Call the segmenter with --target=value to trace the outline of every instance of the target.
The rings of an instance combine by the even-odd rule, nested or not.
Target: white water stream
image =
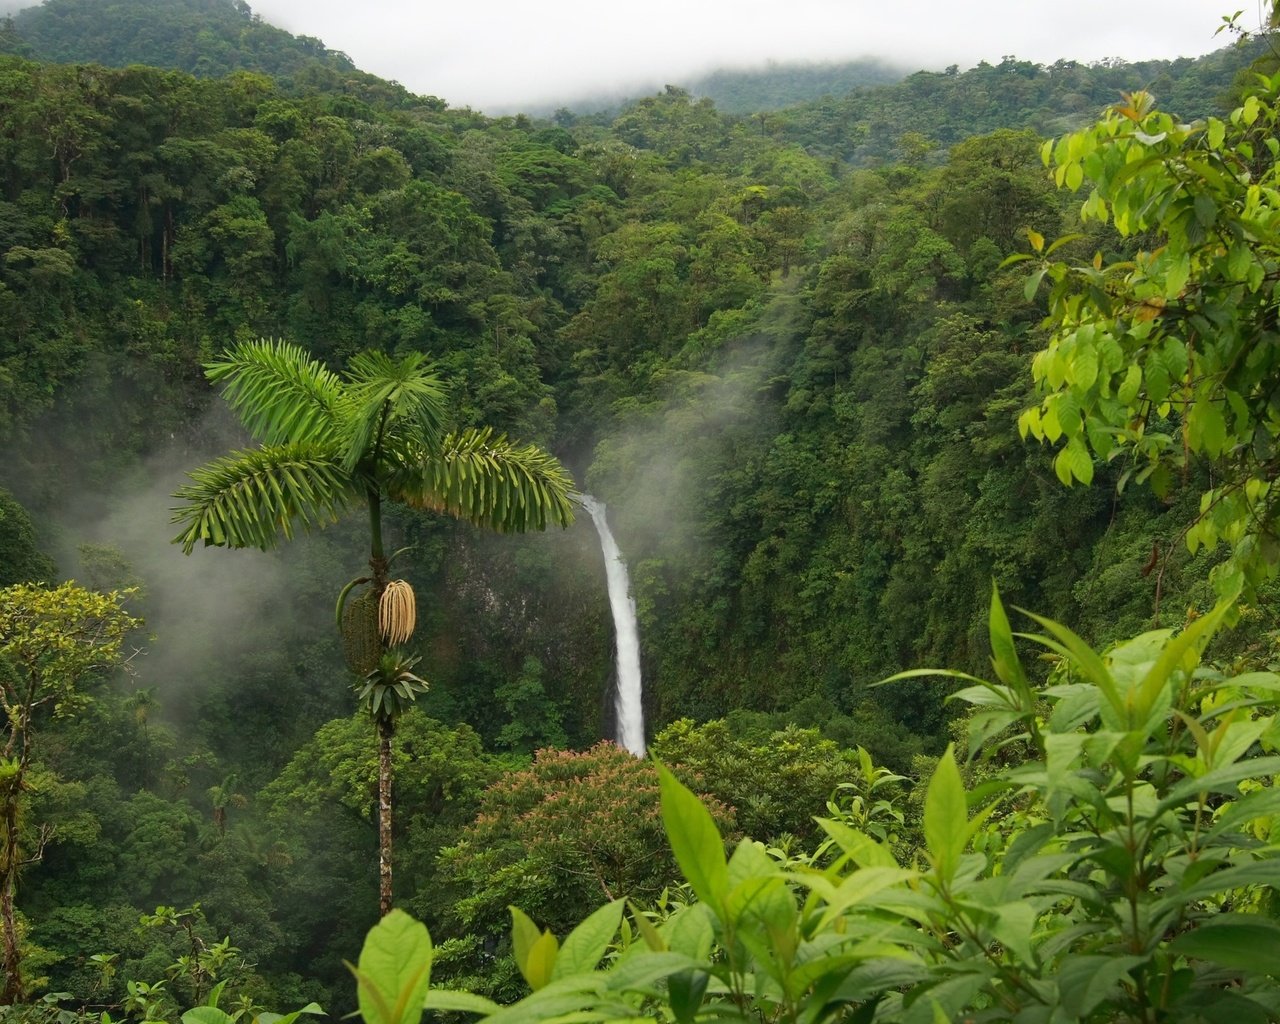
[[[616,634],[616,652],[617,689],[615,701],[618,743],[635,756],[644,757],[645,747],[638,631],[634,600],[631,596],[628,569],[606,520],[606,506],[589,495],[581,494],[577,499],[590,515],[599,535],[606,568],[608,593]]]

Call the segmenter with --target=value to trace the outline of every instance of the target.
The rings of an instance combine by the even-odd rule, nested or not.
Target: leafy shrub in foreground
[[[971,755],[989,754],[1015,737],[1032,752],[1026,762],[967,792],[950,747],[928,784],[923,817],[927,865],[901,866],[884,844],[840,821],[820,821],[842,854],[823,870],[775,861],[759,843],[743,839],[729,858],[711,815],[670,773],[660,767],[663,823],[676,860],[699,899],[655,926],[638,912],[621,932],[624,902],[618,899],[590,915],[561,942],[514,909],[513,948],[531,994],[508,1008],[469,993],[427,988],[432,946],[424,928],[398,912],[371,931],[358,973],[366,1024],[416,1024],[427,1009],[470,1011],[490,1024],[617,1020],[802,1022],[992,1020],[1026,1022],[1109,1021],[1271,1021],[1280,1017],[1275,955],[1280,932],[1272,907],[1280,834],[1280,725],[1274,715],[1280,677],[1268,671],[1227,677],[1200,662],[1203,649],[1229,609],[1225,603],[1179,632],[1151,631],[1099,654],[1054,621],[1033,617],[1044,632],[1020,635],[1057,662],[1044,686],[1029,682],[998,595],[993,595],[989,623],[995,681],[967,677],[955,697],[976,707]]]

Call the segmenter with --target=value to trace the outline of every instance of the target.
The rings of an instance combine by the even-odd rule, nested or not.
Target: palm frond
[[[284,445],[230,453],[190,473],[193,483],[180,488],[174,496],[188,503],[174,509],[170,521],[183,527],[175,540],[188,555],[198,542],[213,546],[271,548],[281,539],[292,539],[296,523],[305,530],[333,522],[358,495],[349,474],[342,470],[337,450],[310,445]]]
[[[375,443],[380,428],[385,424],[394,428],[398,424],[409,426],[431,439],[439,439],[447,412],[447,390],[443,382],[431,368],[429,360],[419,353],[411,353],[398,360],[380,352],[366,351],[355,356],[350,362],[345,389],[347,428],[344,467],[351,472]]]
[[[306,440],[324,442],[336,438],[343,385],[339,378],[297,346],[285,342],[261,339],[242,343],[229,350],[220,360],[206,364],[205,371],[209,381],[223,385],[223,395],[251,434],[266,446]]]
[[[568,495],[574,490],[572,480],[556,458],[535,445],[517,445],[488,429],[470,429],[444,438],[439,453],[409,447],[392,453],[397,464],[385,483],[390,497],[415,507],[445,512],[474,524],[504,532],[521,532],[545,529],[550,522],[567,527],[574,519]]]

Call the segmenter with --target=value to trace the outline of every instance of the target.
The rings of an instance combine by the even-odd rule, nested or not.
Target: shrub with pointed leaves
[[[1280,984],[1274,958],[1280,925],[1269,909],[1280,874],[1280,718],[1276,715],[1280,676],[1265,671],[1231,677],[1200,661],[1202,652],[1229,609],[1224,603],[1179,631],[1152,631],[1099,653],[1055,621],[1031,616],[1040,633],[1014,634],[998,595],[993,594],[989,619],[994,680],[945,671],[910,673],[956,679],[965,684],[951,696],[976,708],[970,756],[984,758],[1015,739],[1033,751],[1027,762],[970,791],[952,747],[941,758],[924,796],[924,862],[900,866],[888,845],[838,820],[818,821],[841,855],[822,869],[778,860],[747,838],[729,855],[711,812],[661,766],[661,816],[674,857],[698,899],[656,925],[638,912],[619,929],[619,907],[612,903],[570,930],[564,941],[514,910],[514,957],[533,994],[506,1008],[470,994],[431,990],[427,1007],[470,1011],[491,1024],[612,1020],[805,1022],[877,1021],[910,1024],[962,1019],[1022,1022],[1210,1021],[1266,1023],[1280,1018]],[[1043,650],[1055,663],[1047,683],[1033,685],[1018,652],[1019,641]],[[599,968],[606,946],[615,954]]]

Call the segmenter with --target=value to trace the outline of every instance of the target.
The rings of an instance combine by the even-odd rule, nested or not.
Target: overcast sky
[[[1200,55],[1226,43],[1213,35],[1228,7],[1247,6],[1245,18],[1257,26],[1256,0],[1015,0],[651,0],[445,0],[250,0],[251,7],[266,20],[295,33],[319,37],[331,48],[346,52],[362,70],[397,80],[416,93],[438,95],[454,105],[494,111],[569,99],[603,90],[623,91],[688,77],[713,67],[758,65],[768,61],[835,60],[877,55],[916,69],[999,61],[1007,53],[1046,64],[1062,58],[1086,61],[1115,56],[1129,60]]]

